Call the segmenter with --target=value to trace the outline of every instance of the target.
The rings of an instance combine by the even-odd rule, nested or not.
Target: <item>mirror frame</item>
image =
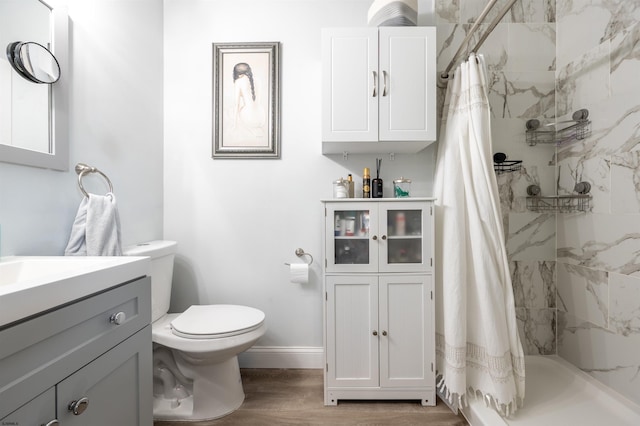
[[[35,151],[8,145],[0,145],[0,161],[29,166],[63,171],[67,171],[69,163],[68,116],[68,79],[69,29],[68,12],[66,6],[53,6],[50,2],[43,0],[38,0],[51,9],[51,37],[52,41],[50,50],[55,55],[61,69],[61,78],[54,84],[50,85],[50,96],[49,153]]]

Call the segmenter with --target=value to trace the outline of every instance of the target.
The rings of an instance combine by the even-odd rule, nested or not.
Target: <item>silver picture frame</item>
[[[256,42],[254,43],[213,43],[213,140],[212,155],[213,159],[232,158],[280,158],[280,81],[279,56],[280,42]]]

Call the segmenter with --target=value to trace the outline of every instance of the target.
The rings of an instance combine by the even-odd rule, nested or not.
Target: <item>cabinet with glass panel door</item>
[[[373,201],[357,199],[348,201],[334,200],[325,202],[325,272],[330,273],[399,272],[428,272],[432,270],[433,210],[432,201],[428,199],[393,200]]]

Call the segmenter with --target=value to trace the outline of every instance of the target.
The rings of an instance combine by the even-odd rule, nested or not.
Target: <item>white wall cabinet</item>
[[[338,28],[324,29],[322,33],[323,88],[322,125],[323,154],[337,153],[418,152],[436,140],[436,48],[434,27],[382,27],[378,28]]]
[[[325,201],[325,321],[324,328],[326,365],[325,372],[325,405],[336,405],[340,399],[419,399],[423,405],[435,405],[435,361],[433,271],[432,263],[433,243],[433,216],[432,201],[413,199],[390,201],[371,201],[363,200],[339,200]]]

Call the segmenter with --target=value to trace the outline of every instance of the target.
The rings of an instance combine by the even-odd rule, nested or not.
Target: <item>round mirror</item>
[[[6,51],[8,60],[16,72],[24,78],[32,82],[42,84],[52,84],[59,80],[60,76],[60,68],[58,62],[55,57],[46,47],[34,42],[13,42],[8,45]]]

